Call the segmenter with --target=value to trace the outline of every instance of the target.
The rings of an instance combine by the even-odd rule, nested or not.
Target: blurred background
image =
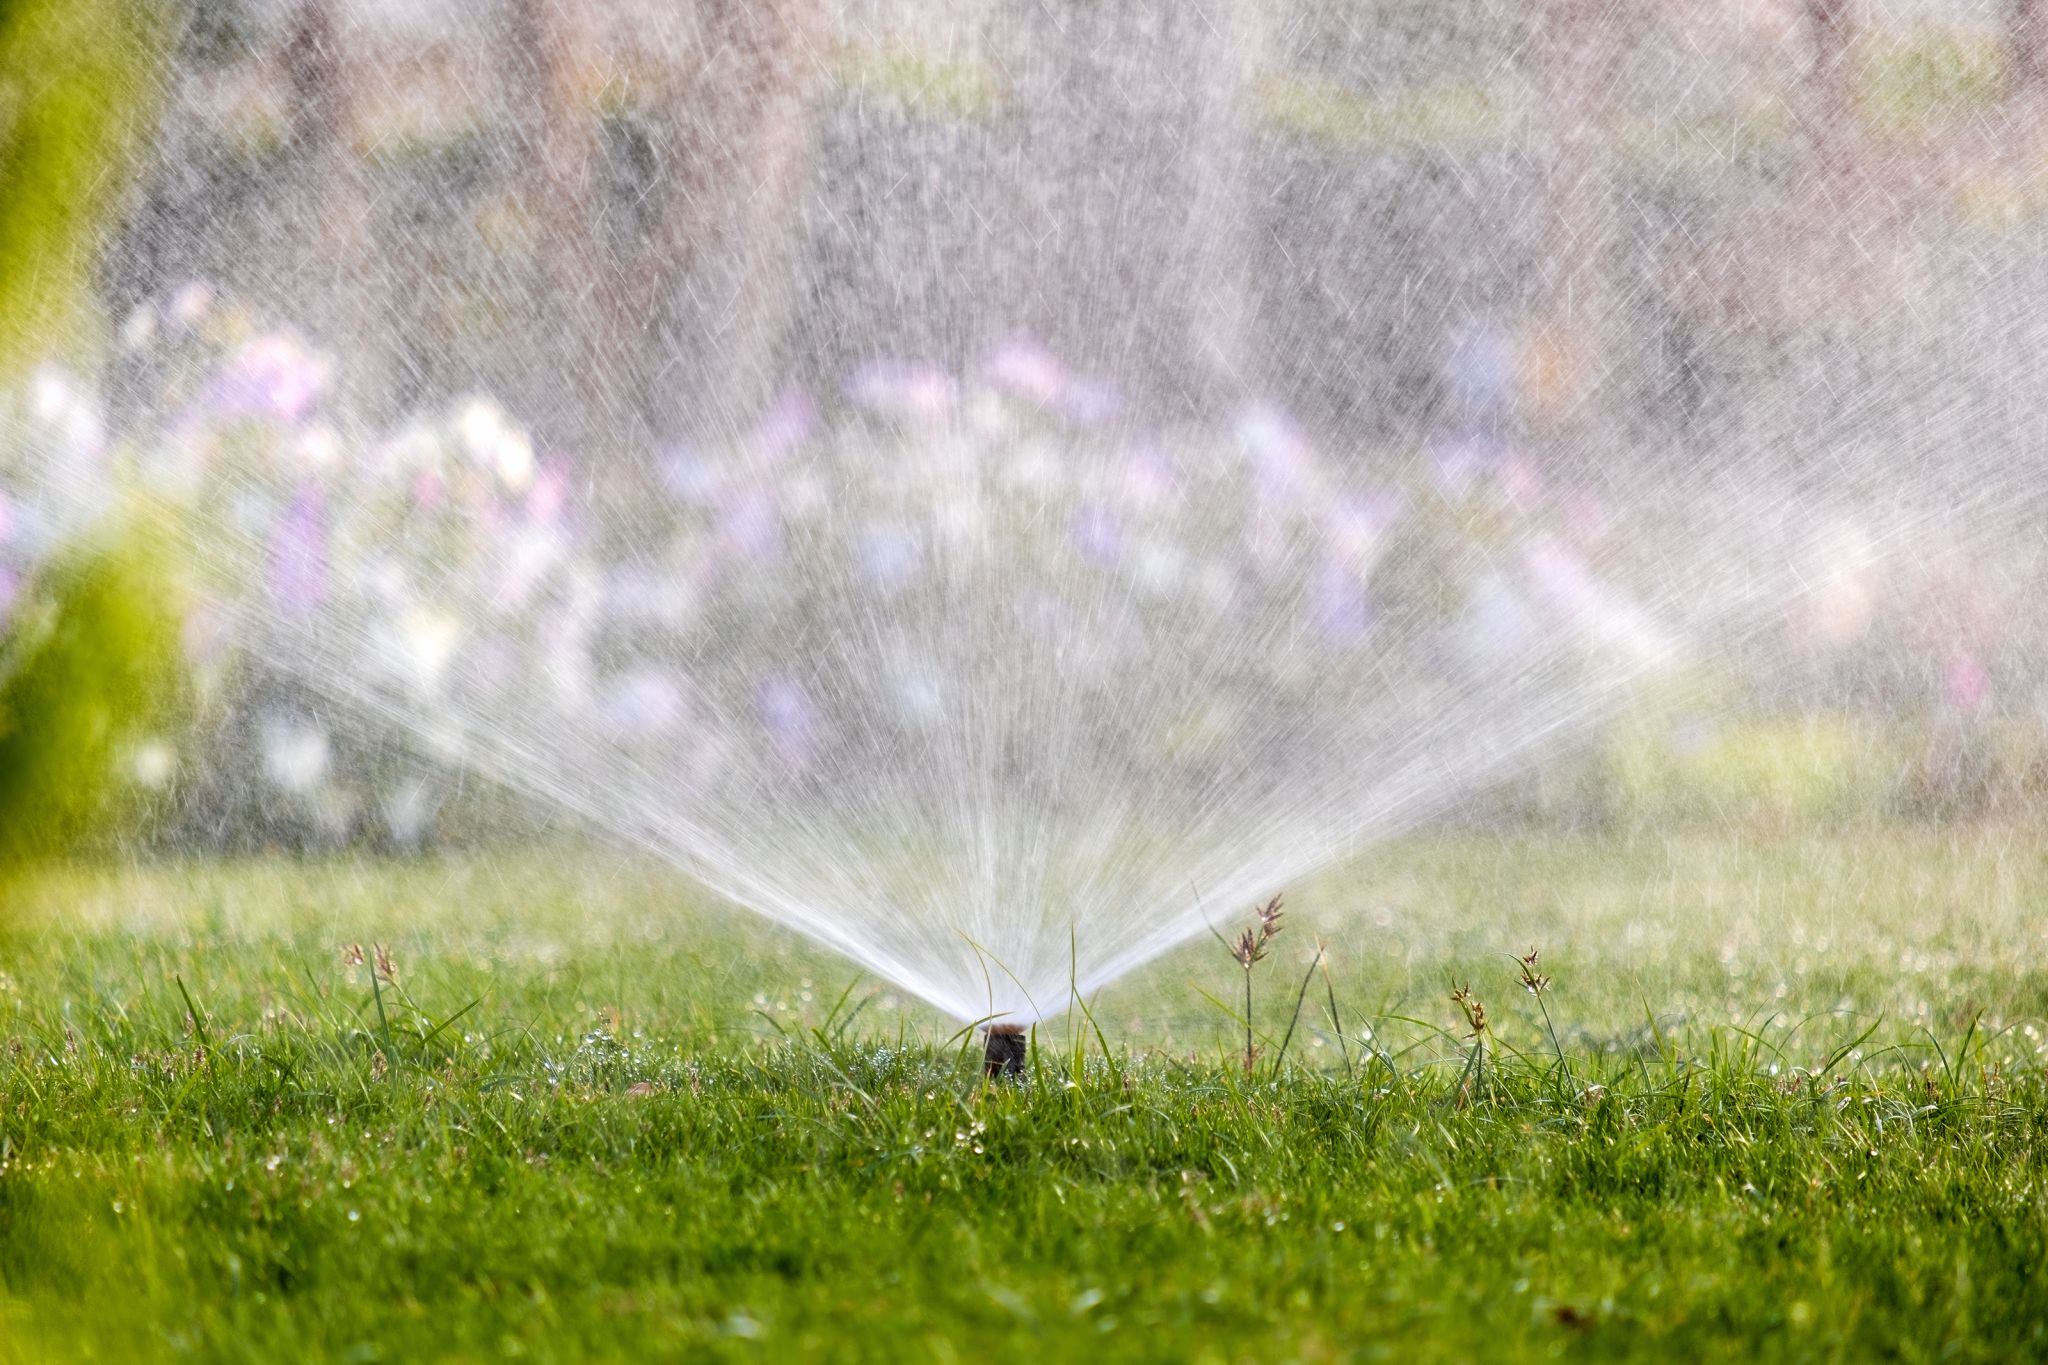
[[[1455,820],[1574,825],[1974,819],[2028,809],[2048,782],[2048,690],[2040,679],[2048,397],[2048,5],[2034,0],[1472,0],[1018,0],[970,6],[900,0],[8,0],[0,9],[0,766],[0,825],[15,848],[416,849],[475,839],[520,817],[412,737],[395,741],[279,675],[227,629],[171,551],[165,503],[123,501],[122,460],[236,422],[230,445],[352,463],[370,481],[398,438],[445,442],[489,475],[455,510],[518,505],[521,518],[466,517],[461,530],[512,561],[551,479],[596,500],[638,498],[691,450],[755,437],[794,393],[912,408],[1019,336],[1082,377],[1060,389],[1074,419],[1131,439],[1210,424],[1257,398],[1290,415],[1336,466],[1369,473],[1428,452],[1449,482],[1471,467],[1564,490],[1586,553],[1620,578],[1689,533],[1683,508],[1707,497],[1764,527],[1787,499],[1820,497],[1831,510],[1791,564],[1798,596],[1644,696],[1565,760],[1464,803]],[[272,594],[313,593],[350,551],[316,504],[287,500],[264,544]],[[457,622],[407,616],[405,646],[427,662]]]
[[[746,420],[791,378],[826,388],[880,354],[957,364],[1009,330],[1025,330],[1074,367],[1113,373],[1156,411],[1223,409],[1253,392],[1360,447],[1474,429],[1549,444],[1600,440],[1673,465],[1750,453],[1825,462],[1841,442],[1951,438],[1957,407],[1977,415],[1971,446],[2000,465],[2043,432],[2011,411],[2041,358],[2038,105],[2048,45],[2032,0],[1681,0],[1647,7],[1582,0],[1436,6],[1405,0],[1205,0],[1180,6],[812,0],[646,7],[627,0],[197,0],[167,9],[157,133],[99,256],[97,284],[114,314],[197,278],[321,339],[348,338],[350,402],[381,418],[473,389],[515,395],[543,442],[626,452]],[[548,383],[566,365],[602,384]]]

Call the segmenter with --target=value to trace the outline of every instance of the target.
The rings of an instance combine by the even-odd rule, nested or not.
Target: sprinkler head
[[[1021,1077],[1024,1072],[1027,1047],[1027,1035],[1024,1026],[1016,1024],[991,1024],[986,1031],[985,1073],[988,1078]]]

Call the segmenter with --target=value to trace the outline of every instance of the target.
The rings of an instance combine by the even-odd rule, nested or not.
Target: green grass
[[[1041,1030],[1029,1084],[987,1089],[944,1023],[782,933],[702,902],[660,871],[577,849],[446,861],[72,869],[27,887],[0,986],[0,1359],[412,1360],[526,1358],[1229,1359],[2020,1359],[2048,1353],[2048,1085],[2041,1070],[2048,999],[2048,864],[2034,830],[1883,831],[1662,842],[1459,837],[1405,842],[1293,893],[1289,927],[1257,974],[1260,1069],[1243,1075],[1241,1025],[1203,995],[1241,1000],[1242,976],[1212,940],[1182,948],[1077,1019]],[[1284,1063],[1276,1056],[1317,932],[1329,939],[1342,1046],[1316,975]],[[1470,980],[1497,1041],[1477,1066],[1448,986]],[[1511,957],[1536,943],[1554,983],[1541,998],[1519,991]],[[354,942],[390,945],[395,981],[343,959]]]

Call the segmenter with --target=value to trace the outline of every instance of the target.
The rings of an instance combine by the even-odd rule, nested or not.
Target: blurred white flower
[[[255,336],[243,346],[217,380],[215,401],[222,413],[263,418],[290,423],[308,416],[326,391],[333,377],[334,361],[291,333],[279,332]]]
[[[1877,552],[1869,536],[1857,524],[1845,520],[1832,523],[1820,533],[1811,553],[1812,565],[1806,576],[1811,586],[1812,622],[1823,638],[1833,645],[1849,644],[1867,632],[1875,615]]]
[[[412,590],[404,565],[395,556],[381,555],[370,561],[359,574],[359,580],[366,595],[382,607],[395,607],[407,599]]]
[[[946,710],[946,689],[943,676],[931,665],[920,663],[905,663],[898,666],[894,680],[894,690],[899,712],[906,721],[922,725],[933,725],[944,719]]]
[[[406,614],[401,629],[402,658],[407,676],[420,692],[431,693],[437,691],[459,644],[461,633],[461,623],[451,614],[417,606]]]
[[[158,790],[166,786],[174,775],[176,767],[176,755],[171,745],[159,738],[153,738],[135,747],[130,757],[130,775],[137,784],[147,789]]]
[[[465,401],[455,415],[454,429],[468,456],[479,463],[488,463],[499,433],[507,423],[506,415],[493,400],[482,396],[473,396]]]
[[[373,446],[366,469],[374,477],[387,479],[413,471],[438,466],[441,453],[441,439],[432,427],[421,421],[412,420],[387,435]]]
[[[516,611],[523,608],[546,577],[561,560],[565,548],[560,536],[545,528],[527,528],[513,533],[498,556],[496,565],[495,602],[500,611]]]
[[[455,423],[457,436],[470,459],[495,473],[508,491],[522,492],[531,484],[535,471],[534,450],[530,436],[513,422],[496,402],[486,397],[475,397],[466,401],[458,412]]]
[[[1469,588],[1465,612],[1459,622],[1455,638],[1468,665],[1476,669],[1497,668],[1543,641],[1542,621],[1526,597],[1504,575],[1491,571],[1480,574]]]
[[[213,291],[205,282],[193,281],[186,284],[175,292],[165,310],[166,318],[172,323],[182,328],[192,328],[202,321],[212,307]]]
[[[1022,445],[1010,459],[1003,470],[1003,485],[1012,491],[1051,494],[1061,491],[1067,485],[1068,477],[1058,450],[1051,442],[1031,441]]]
[[[265,775],[277,788],[303,796],[316,790],[326,779],[331,767],[330,739],[324,730],[300,720],[272,717],[265,720],[262,729],[262,762]]]
[[[1068,379],[1057,359],[1047,350],[1033,343],[1019,340],[1001,347],[992,355],[986,367],[989,378],[997,385],[1019,396],[1041,404],[1049,404],[1058,399]]]
[[[871,528],[861,539],[859,558],[866,577],[879,589],[889,591],[900,587],[918,572],[923,555],[916,538],[898,526],[882,525]]]
[[[934,518],[939,534],[949,551],[957,555],[972,556],[988,548],[989,519],[984,504],[972,495],[947,499],[934,510]]]
[[[140,306],[131,311],[122,324],[118,336],[121,347],[129,352],[143,349],[154,339],[156,331],[156,315],[149,306]]]
[[[523,431],[509,428],[501,440],[494,467],[506,489],[514,493],[522,493],[531,485],[535,471],[534,451],[530,437]]]
[[[625,674],[610,684],[598,705],[598,712],[607,727],[623,736],[638,737],[672,735],[686,722],[689,708],[687,696],[674,678],[658,669],[643,667]]]
[[[1185,576],[1188,556],[1176,543],[1148,538],[1140,547],[1131,565],[1132,576],[1140,587],[1151,595],[1164,595],[1177,588]]]
[[[1549,538],[1538,538],[1522,552],[1523,570],[1537,597],[1568,624],[1580,630],[1590,644],[1615,651],[1644,666],[1666,660],[1674,646],[1650,616],[1616,589],[1594,575],[1578,556]]]
[[[832,494],[823,480],[812,475],[799,475],[789,481],[782,500],[784,513],[791,520],[814,518],[829,511],[832,505]]]
[[[1214,560],[1203,563],[1195,584],[1198,598],[1215,611],[1227,611],[1236,604],[1240,595],[1240,584],[1236,575],[1225,565]]]
[[[880,414],[914,422],[934,422],[950,414],[957,400],[957,384],[946,371],[927,362],[892,360],[877,360],[860,367],[848,382],[847,393],[858,403]]]
[[[978,392],[966,403],[964,414],[967,427],[977,436],[990,441],[1006,439],[1013,433],[1016,425],[1009,407],[998,395],[988,392]]]
[[[306,469],[318,472],[334,469],[340,464],[343,452],[342,437],[331,427],[321,423],[302,432],[291,442],[290,453],[296,462]]]
[[[422,845],[431,830],[440,806],[440,800],[433,787],[424,779],[415,778],[403,783],[385,795],[380,805],[385,826],[393,841],[402,848],[415,849]]]
[[[97,404],[89,393],[63,370],[52,364],[37,368],[31,383],[30,411],[35,420],[57,436],[67,454],[88,456],[97,455],[105,444],[105,427]]]

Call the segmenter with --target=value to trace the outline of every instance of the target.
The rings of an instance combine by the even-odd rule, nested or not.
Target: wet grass
[[[1240,1004],[1243,974],[1214,942],[1194,943],[1037,1038],[1027,1083],[991,1088],[946,1025],[773,930],[696,902],[660,872],[578,852],[405,864],[327,863],[71,870],[29,887],[0,985],[0,1360],[816,1357],[904,1359],[2036,1358],[2048,1344],[2048,1082],[2043,1075],[2048,869],[2032,831],[1872,832],[1659,841],[1441,839],[1403,844],[1291,895],[1287,927],[1257,971],[1257,1065],[1245,1074]],[[1488,1011],[1481,1039],[1448,992],[1466,980]],[[1529,994],[1513,959],[1535,942],[1549,987]],[[1318,932],[1331,943],[1329,984],[1309,971]]]

